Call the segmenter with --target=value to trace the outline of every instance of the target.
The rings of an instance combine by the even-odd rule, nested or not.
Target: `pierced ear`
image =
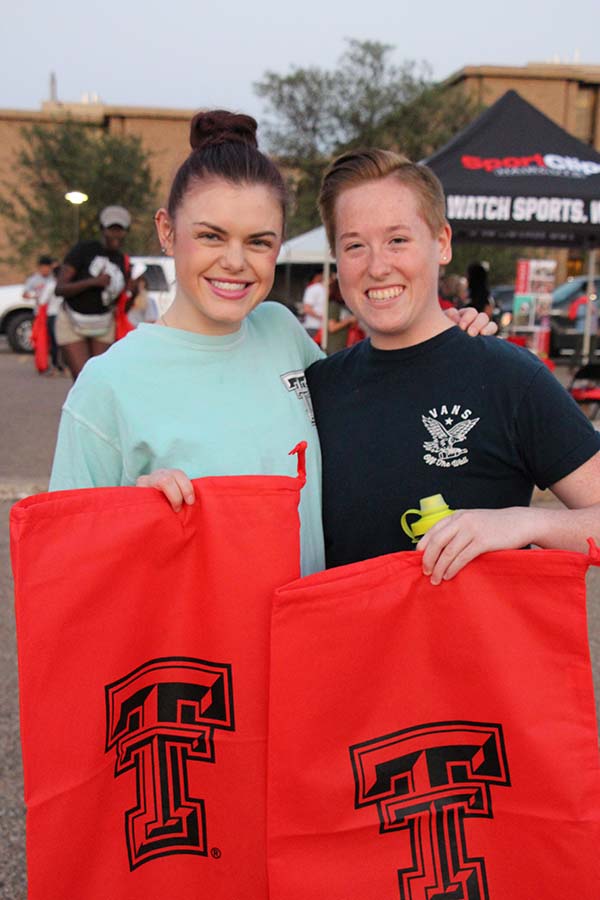
[[[444,265],[448,263],[452,260],[452,246],[451,242],[452,238],[452,233],[450,225],[446,223],[440,234],[439,241],[440,239],[440,263]]]
[[[157,212],[154,218],[158,237],[161,247],[161,252],[167,254],[172,255],[172,250],[174,229],[172,221],[166,209],[160,208]]]

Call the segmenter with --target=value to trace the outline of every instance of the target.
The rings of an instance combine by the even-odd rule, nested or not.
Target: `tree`
[[[334,70],[293,67],[288,75],[281,75],[268,71],[254,87],[257,94],[264,99],[267,111],[266,135],[269,148],[290,173],[290,186],[294,201],[289,229],[292,234],[317,225],[319,221],[316,202],[321,175],[328,162],[337,154],[353,147],[374,145],[403,152],[412,159],[419,159],[441,146],[473,118],[477,111],[475,105],[458,90],[448,91],[432,82],[428,65],[408,61],[399,66],[391,62],[392,46],[378,42],[349,40],[348,46]]]
[[[98,132],[96,127],[69,120],[51,125],[35,125],[22,129],[23,147],[18,154],[12,177],[4,180],[0,197],[0,214],[5,220],[11,243],[11,251],[5,262],[29,264],[39,252],[49,252],[60,258],[75,239],[75,211],[65,199],[65,193],[74,190],[84,191],[90,199],[79,207],[79,233],[83,239],[98,235],[98,216],[103,207],[116,204],[125,206],[132,214],[132,227],[127,243],[128,252],[146,252],[152,239],[152,216],[155,209],[159,184],[152,176],[148,154],[138,137]]]

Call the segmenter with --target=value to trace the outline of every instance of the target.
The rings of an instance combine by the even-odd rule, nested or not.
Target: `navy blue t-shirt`
[[[600,449],[600,436],[547,367],[528,351],[492,337],[471,338],[455,326],[425,342],[406,349],[387,351],[374,349],[368,340],[312,365],[306,372],[319,432],[323,459],[323,514],[328,568],[414,547],[400,527],[403,511],[419,506],[419,499],[441,492],[451,508],[500,508],[529,505],[534,485],[544,489],[577,469]]]

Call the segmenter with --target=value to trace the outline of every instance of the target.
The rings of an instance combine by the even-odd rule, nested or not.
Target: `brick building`
[[[166,193],[176,168],[189,152],[189,124],[195,110],[110,106],[95,102],[87,103],[61,103],[57,101],[46,101],[38,111],[11,110],[0,110],[0,182],[10,183],[11,172],[23,140],[22,129],[26,126],[55,123],[71,119],[114,134],[138,136],[147,150],[152,154],[150,159],[154,177],[160,180],[161,186]],[[17,283],[23,280],[24,272],[0,263],[0,284]],[[9,238],[5,222],[0,219],[0,257],[4,255]],[[45,248],[33,248],[32,263],[35,256]]]
[[[522,67],[504,66],[467,66],[452,75],[444,82],[450,90],[453,86],[465,88],[481,106],[489,106],[510,89],[517,91],[522,97],[578,139],[600,150],[600,65],[582,65],[530,63]]]

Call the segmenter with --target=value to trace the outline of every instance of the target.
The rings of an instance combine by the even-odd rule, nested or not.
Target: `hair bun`
[[[257,123],[255,119],[245,114],[238,114],[223,110],[212,110],[210,111],[197,113],[192,120],[190,131],[190,143],[193,150],[198,150],[208,145],[220,144],[230,142],[247,144],[257,149],[257,141],[256,137]]]

